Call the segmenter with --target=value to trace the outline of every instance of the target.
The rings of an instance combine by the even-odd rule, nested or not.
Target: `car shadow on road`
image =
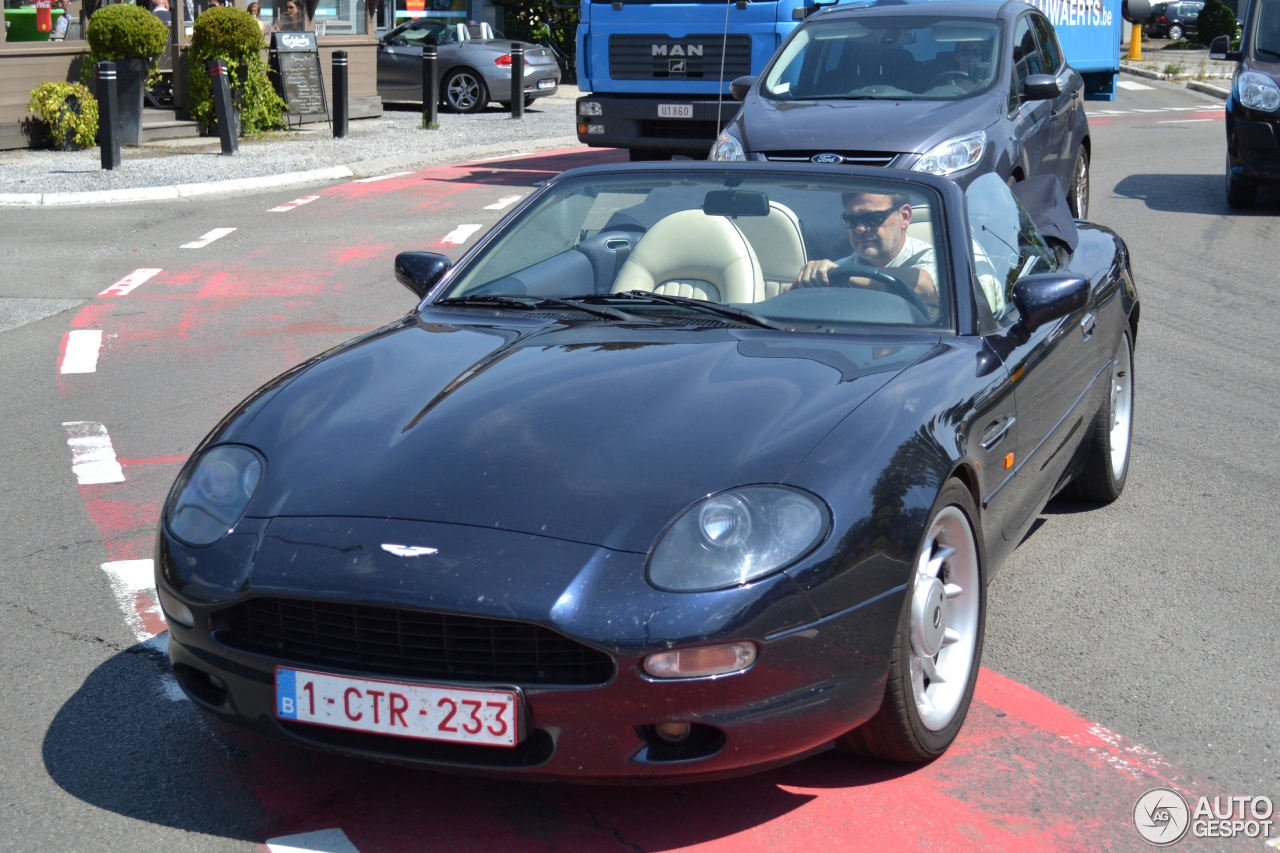
[[[1227,205],[1223,175],[1138,174],[1125,177],[1115,187],[1115,193],[1120,196],[1145,202],[1152,211],[1220,215],[1225,213],[1246,215],[1250,212],[1231,208]],[[1278,200],[1276,195],[1264,188],[1259,191],[1256,213],[1273,214]]]
[[[418,850],[429,837],[431,849],[507,850],[522,849],[596,850],[619,845],[628,835],[642,840],[646,850],[680,849],[750,831],[806,806],[824,789],[854,789],[894,781],[920,768],[825,753],[779,768],[730,781],[646,786],[606,786],[497,780],[439,773],[316,752],[232,726],[205,714],[166,687],[167,659],[151,644],[140,644],[105,661],[59,709],[42,742],[48,776],[67,792],[92,806],[158,826],[251,843],[329,827],[341,827],[358,849]]]

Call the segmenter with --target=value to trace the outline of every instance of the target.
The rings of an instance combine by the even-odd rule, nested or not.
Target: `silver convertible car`
[[[492,100],[509,107],[512,100],[511,88],[512,40],[500,39],[488,24],[449,23],[419,18],[397,26],[381,38],[377,58],[377,89],[382,100],[392,102],[421,102],[423,85],[423,45],[434,44],[438,47],[439,101],[453,112],[472,113],[480,111]],[[524,68],[523,88],[526,107],[536,98],[556,93],[561,77],[561,71],[553,52],[545,46],[519,42],[524,48]]]

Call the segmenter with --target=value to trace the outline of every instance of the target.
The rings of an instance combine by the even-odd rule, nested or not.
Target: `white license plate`
[[[516,692],[425,685],[338,676],[288,668],[278,667],[276,671],[276,716],[281,719],[344,729],[418,739],[513,747],[520,741],[518,704]]]
[[[693,118],[693,105],[658,104],[658,117],[663,118]]]
[[[539,89],[550,89],[555,88],[557,84],[555,80],[550,78],[538,80],[537,87]]]

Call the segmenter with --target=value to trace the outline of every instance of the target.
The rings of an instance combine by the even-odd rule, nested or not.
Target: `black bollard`
[[[348,56],[346,51],[335,50],[332,58],[333,74],[333,80],[332,84],[334,103],[333,136],[337,138],[346,137],[348,130]]]
[[[439,99],[438,62],[438,51],[436,45],[424,45],[423,54],[422,82],[423,86],[423,105],[422,128],[427,129],[436,129],[438,125],[438,103]]]
[[[99,106],[99,142],[101,153],[101,168],[110,170],[120,166],[121,162],[119,133],[118,128],[119,115],[115,63],[110,61],[101,61],[96,64],[96,95]]]
[[[221,153],[225,155],[235,154],[238,150],[237,123],[233,108],[226,66],[222,60],[212,60],[207,66],[211,79],[211,84],[221,144]]]
[[[524,49],[522,44],[518,42],[513,42],[511,50],[511,66],[512,70],[511,91],[511,115],[513,119],[522,119],[524,114],[524,89],[523,85],[524,69]]]

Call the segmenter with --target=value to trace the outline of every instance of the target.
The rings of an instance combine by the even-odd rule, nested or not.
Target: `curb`
[[[484,157],[512,156],[531,151],[580,146],[577,136],[497,143],[447,151],[406,155],[361,161],[346,165],[303,171],[211,182],[128,189],[56,193],[0,193],[0,207],[31,206],[61,206],[173,200],[219,193],[232,193],[291,186],[324,181],[371,177],[386,173]]]
[[[1182,80],[1163,73],[1140,68],[1126,66],[1122,63],[1120,72],[1139,77],[1174,83],[1182,83],[1188,89],[1224,99],[1230,94],[1230,86],[1224,87],[1204,82],[1193,80]]]

